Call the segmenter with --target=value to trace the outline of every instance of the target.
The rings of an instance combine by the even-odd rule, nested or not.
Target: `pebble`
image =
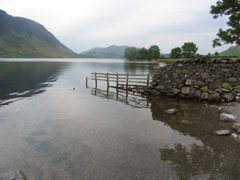
[[[236,133],[232,133],[231,136],[231,137],[236,139],[237,138],[237,134]]]
[[[190,125],[194,123],[188,120],[181,120],[180,122],[184,124]]]
[[[213,133],[219,136],[223,136],[228,135],[230,134],[230,130],[217,130],[219,131],[216,131]]]
[[[235,122],[232,127],[232,129],[236,130],[239,134],[240,132],[240,123],[239,122]]]
[[[172,109],[165,110],[166,113],[170,115],[174,114],[178,112],[178,110],[174,108],[170,108]]]

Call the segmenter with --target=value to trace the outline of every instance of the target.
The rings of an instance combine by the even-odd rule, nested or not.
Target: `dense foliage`
[[[213,41],[213,45],[214,47],[223,45],[222,44],[222,43],[227,44],[231,44],[235,43],[238,45],[240,45],[240,0],[218,0],[216,3],[216,5],[211,6],[211,10],[210,13],[213,14],[213,18],[217,18],[220,16],[227,15],[229,19],[228,20],[227,25],[228,23],[229,28],[225,30],[221,29],[219,29],[219,31],[217,34],[218,38],[214,39]]]
[[[175,47],[177,48],[173,48],[171,51],[170,57],[173,58],[181,58],[182,56],[182,49],[179,47]]]
[[[158,59],[160,56],[160,50],[158,46],[156,45],[151,46],[149,49],[143,48],[145,47],[138,49],[140,48],[130,47],[125,49],[124,53],[124,57],[129,60],[149,60]]]
[[[191,58],[195,56],[198,49],[198,48],[195,43],[191,42],[185,42],[183,46],[182,47],[182,53],[183,57],[187,58]]]

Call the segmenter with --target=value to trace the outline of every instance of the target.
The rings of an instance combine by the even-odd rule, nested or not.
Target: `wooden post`
[[[108,73],[106,74],[107,78],[107,100],[109,97],[109,77]]]
[[[128,101],[128,78],[129,74],[127,72],[126,81],[126,104]]]
[[[129,74],[127,72],[126,81],[126,90],[128,90],[128,78]]]
[[[148,73],[147,80],[147,88],[149,85],[149,75]]]
[[[88,77],[86,77],[86,88],[88,88]]]
[[[108,73],[106,74],[107,78],[107,88],[109,88],[109,77]]]
[[[116,87],[117,97],[116,97],[118,101],[118,74],[117,72],[116,79]]]
[[[95,88],[97,88],[97,73],[95,71]]]

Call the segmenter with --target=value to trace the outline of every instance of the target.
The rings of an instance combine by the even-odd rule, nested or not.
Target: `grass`
[[[165,59],[157,59],[156,62],[160,62],[169,64],[173,63],[177,61],[182,61],[187,60],[183,58],[175,59],[171,58],[167,58]],[[236,57],[225,57],[228,58],[234,60],[239,59]],[[220,59],[225,58],[223,57],[222,58],[218,58],[216,59]],[[215,59],[215,58],[211,58],[214,59]]]
[[[155,61],[165,63],[173,63],[180,60],[185,60],[183,59],[158,59]]]

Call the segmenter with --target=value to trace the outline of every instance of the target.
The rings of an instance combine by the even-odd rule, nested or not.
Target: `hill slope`
[[[225,51],[221,52],[220,55],[221,56],[240,56],[240,45],[233,47],[231,47]]]
[[[76,57],[76,54],[66,47],[59,41],[42,25],[34,21],[27,19],[19,17],[14,17],[9,15],[4,11],[0,10],[0,57],[13,57],[11,58],[20,57]]]
[[[90,49],[90,50],[79,54],[80,57],[84,57],[97,58],[124,58],[124,50],[129,46],[119,46],[114,45],[104,48],[97,47],[97,48]]]

